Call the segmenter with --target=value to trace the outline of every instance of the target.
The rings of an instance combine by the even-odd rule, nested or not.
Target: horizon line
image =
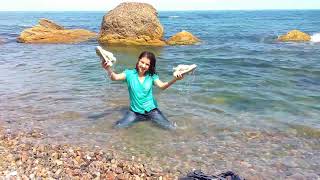
[[[320,10],[320,8],[315,9],[309,8],[307,9],[204,9],[188,10],[190,9],[182,10],[156,10],[159,12],[171,12],[188,11],[290,11],[309,10]],[[111,9],[109,10],[0,10],[0,12],[101,12],[113,10]]]

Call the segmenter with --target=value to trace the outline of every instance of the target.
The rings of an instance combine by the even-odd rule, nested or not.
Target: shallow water
[[[170,80],[173,67],[179,64],[191,64],[196,63],[199,67],[193,75],[187,77],[164,92],[156,90],[156,95],[161,110],[172,121],[176,122],[179,128],[176,132],[167,132],[147,122],[139,123],[132,128],[118,131],[112,129],[112,124],[124,115],[128,107],[128,95],[125,83],[111,82],[103,71],[94,50],[98,42],[92,41],[71,45],[53,44],[19,44],[14,41],[22,30],[36,24],[39,18],[48,18],[68,28],[83,28],[98,32],[104,12],[61,12],[57,13],[33,12],[0,12],[0,38],[5,42],[0,45],[0,120],[4,122],[8,128],[17,129],[40,128],[49,134],[49,142],[60,142],[77,143],[93,146],[112,147],[120,150],[129,157],[136,156],[155,159],[149,163],[160,162],[163,167],[170,169],[188,170],[194,168],[201,168],[207,171],[214,172],[232,169],[247,175],[260,175],[266,178],[273,177],[283,177],[298,173],[308,176],[317,175],[320,164],[320,119],[320,70],[320,43],[280,43],[275,41],[277,36],[297,28],[310,34],[318,33],[320,11],[192,11],[190,12],[159,12],[159,18],[165,29],[165,39],[182,30],[190,31],[202,40],[202,44],[191,46],[174,46],[159,48],[135,47],[105,47],[115,54],[118,60],[115,69],[120,72],[127,68],[133,68],[139,53],[143,50],[151,50],[158,56],[157,69],[162,80]]]

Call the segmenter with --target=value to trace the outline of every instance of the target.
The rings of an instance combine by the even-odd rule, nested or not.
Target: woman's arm
[[[158,79],[154,81],[156,86],[163,90],[167,89],[169,87],[173,84],[178,80],[179,80],[183,79],[183,75],[181,74],[179,74],[176,76],[171,80],[167,82],[163,82],[159,79]]]
[[[122,73],[118,74],[114,72],[113,71],[111,68],[110,64],[106,63],[108,62],[102,61],[101,64],[103,68],[107,71],[108,75],[112,81],[114,81],[125,80],[126,78],[126,77],[125,73]]]

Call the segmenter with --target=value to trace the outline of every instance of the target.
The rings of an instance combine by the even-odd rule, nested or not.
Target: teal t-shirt
[[[154,81],[160,78],[159,77],[159,76],[155,74],[153,76],[149,75],[146,75],[144,80],[142,84],[138,78],[138,73],[136,69],[128,70],[127,68],[124,72],[126,76],[126,80],[128,87],[129,94],[130,100],[130,109],[135,112],[143,114],[147,111],[148,112],[155,108],[157,108],[157,103],[153,96],[153,89]]]

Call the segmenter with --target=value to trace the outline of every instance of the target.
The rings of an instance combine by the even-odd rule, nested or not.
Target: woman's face
[[[138,69],[139,73],[145,74],[149,69],[150,65],[150,60],[148,58],[144,57],[142,58],[138,61]]]

